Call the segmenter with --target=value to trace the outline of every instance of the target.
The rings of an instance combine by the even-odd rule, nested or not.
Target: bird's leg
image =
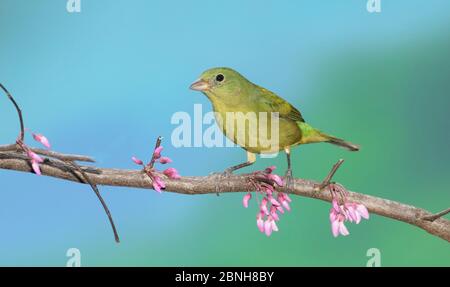
[[[247,161],[243,163],[227,168],[224,172],[216,174],[221,178],[215,183],[216,194],[219,195],[220,190],[219,186],[220,180],[226,179],[227,177],[231,176],[233,172],[239,169],[252,165],[256,160],[256,155],[253,153],[247,152]]]
[[[256,160],[256,156],[254,153],[248,152],[247,153],[247,161],[243,163],[227,168],[223,173],[223,175],[228,176],[232,174],[235,171],[242,168],[252,165]]]
[[[287,165],[288,167],[285,176],[285,190],[288,191],[292,186],[293,179],[291,165],[290,149],[288,146],[285,150],[287,158]]]

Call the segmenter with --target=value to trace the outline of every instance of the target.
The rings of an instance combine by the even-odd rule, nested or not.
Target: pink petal
[[[338,203],[336,199],[333,199],[332,202],[332,206],[337,213],[339,213],[341,210]]]
[[[27,153],[28,157],[33,161],[36,161],[38,163],[42,163],[43,161],[43,159],[38,155],[32,151],[30,150],[28,150]]]
[[[334,220],[333,222],[332,220],[331,227],[332,233],[334,237],[337,237],[339,234],[339,228],[340,222],[338,220]]]
[[[337,215],[333,207],[332,209],[331,207],[329,217],[330,218],[330,222],[336,221],[337,217]]]
[[[264,220],[260,219],[257,219],[257,226],[259,230],[259,231],[263,233],[264,231]]]
[[[361,215],[357,212],[355,212],[355,218],[356,216],[355,221],[356,222],[354,223],[359,224],[361,220]]]
[[[349,232],[344,223],[345,222],[339,222],[339,233],[344,236],[345,236],[349,235]]]
[[[173,179],[177,179],[181,178],[181,177],[178,172],[175,168],[169,168],[165,170],[164,169],[163,174],[164,174],[170,178]]]
[[[281,206],[276,206],[277,211],[281,213],[282,214],[284,214],[285,211],[284,210]]]
[[[277,211],[276,207],[272,206],[270,210],[270,214],[275,221],[279,221],[280,220],[278,214],[277,215]]]
[[[153,153],[153,157],[156,159],[160,158],[161,156],[161,151],[164,149],[162,148],[164,147],[160,146],[156,148]]]
[[[165,184],[161,179],[160,177],[156,176],[154,176],[153,179],[153,184],[152,182],[153,187],[157,192],[161,193],[161,190],[165,188]]]
[[[159,176],[155,176],[154,179],[160,187],[164,189],[166,187],[164,182]]]
[[[242,202],[244,207],[247,208],[248,208],[249,200],[250,200],[252,196],[251,193],[247,193],[243,198],[243,202]]]
[[[369,219],[369,213],[366,207],[362,204],[357,204],[356,206],[356,210],[363,218],[368,219]]]
[[[260,231],[260,232],[264,232],[264,223],[263,216],[264,216],[260,211],[257,216],[257,226]]]
[[[346,215],[347,213],[348,216],[351,222],[354,221],[357,223],[359,223],[358,218],[358,216],[360,221],[360,216],[358,215],[357,214],[353,206],[352,205],[348,205],[346,207],[347,211]]]
[[[40,134],[36,134],[32,133],[32,135],[34,139],[35,140],[39,142],[47,148],[50,149],[50,147],[51,147],[49,142],[47,138],[44,136]]]
[[[291,210],[290,207],[289,203],[285,200],[281,203],[284,208],[289,211]]]
[[[267,178],[273,181],[279,186],[283,186],[283,181],[280,176],[279,176],[275,174],[267,174],[266,177]]]
[[[143,161],[133,156],[131,159],[134,160],[132,161],[138,165],[143,165]]]
[[[154,180],[153,185],[154,190],[160,193],[161,193],[161,186],[155,181]]]
[[[275,221],[273,219],[271,222],[272,227],[271,225],[272,230],[276,232],[279,231],[279,230]]]
[[[268,214],[269,214],[267,207],[267,202],[268,202],[266,197],[264,197],[261,202],[260,207],[260,211],[267,215]]]
[[[280,204],[277,200],[270,195],[269,197],[268,195],[269,201],[270,201],[272,205],[279,206]]]
[[[265,172],[270,174],[271,173],[276,169],[276,166],[270,166],[266,168],[265,171]]]
[[[171,163],[173,161],[168,157],[161,157],[159,160],[160,163],[163,164]]]
[[[32,169],[34,170],[35,174],[40,175],[41,175],[41,171],[39,165],[39,163],[37,161],[33,160],[32,161]]]
[[[291,201],[292,203],[292,200],[289,196],[288,194],[284,193],[282,193],[284,198],[290,203]]]
[[[270,236],[273,230],[272,229],[272,220],[267,219],[264,223],[264,231],[267,236]]]
[[[264,185],[263,188],[268,195],[272,195],[274,191],[274,190],[273,186],[268,185]]]

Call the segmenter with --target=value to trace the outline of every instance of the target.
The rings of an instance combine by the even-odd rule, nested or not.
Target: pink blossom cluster
[[[29,147],[20,139],[19,140],[18,138],[17,143],[22,149],[26,154],[30,160],[32,168],[36,175],[41,175],[40,165],[44,160],[44,159],[36,153]],[[41,134],[31,133],[34,140],[40,143],[49,150],[51,147],[49,141],[46,137]]]
[[[285,213],[285,210],[290,211],[290,206],[291,198],[285,193],[276,191],[274,186],[277,185],[281,187],[284,185],[283,180],[277,175],[273,173],[275,166],[270,166],[263,171],[255,172],[254,174],[255,180],[251,182],[256,189],[256,193],[262,195],[262,199],[259,201],[257,197],[259,205],[259,210],[256,217],[256,221],[259,231],[269,236],[270,236],[274,230],[275,232],[279,230],[276,222],[280,220],[280,215]],[[246,209],[248,207],[249,201],[252,197],[252,193],[247,193],[243,198],[243,205]]]
[[[161,164],[167,164],[173,162],[169,157],[161,156],[161,151],[162,153],[163,147],[159,146],[153,150],[152,158],[148,164],[144,165],[143,161],[133,156],[132,158],[133,162],[137,164],[142,166],[145,173],[151,178],[153,187],[157,192],[161,193],[164,188],[166,187],[165,183],[160,176],[159,176],[154,172],[156,171],[153,165],[158,162]],[[179,179],[180,177],[178,171],[174,168],[168,168],[163,171],[163,174],[169,178],[174,179]]]
[[[347,201],[347,191],[341,186],[337,184],[330,184],[329,187],[333,198],[332,202],[332,206],[330,210],[329,217],[331,224],[331,230],[334,237],[341,235],[346,236],[350,234],[345,224],[346,221],[353,222],[359,224],[362,218],[369,219],[369,213],[366,207],[362,204]]]

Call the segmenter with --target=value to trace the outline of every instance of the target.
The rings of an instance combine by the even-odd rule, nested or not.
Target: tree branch
[[[78,165],[74,161],[95,162],[92,158],[88,156],[64,154],[42,149],[32,148],[24,144],[25,129],[21,110],[17,103],[5,87],[0,83],[0,87],[14,106],[19,117],[20,129],[16,144],[0,146],[0,169],[5,169],[26,172],[32,172],[32,167],[30,163],[30,151],[46,157],[39,165],[42,175],[90,185],[100,201],[107,215],[113,230],[117,243],[119,239],[111,214],[96,185],[120,186],[142,188],[153,188],[152,177],[148,175],[148,168],[153,173],[158,173],[152,170],[156,159],[154,152],[149,164],[141,171],[100,168]],[[446,214],[450,213],[450,208],[435,214],[416,207],[389,200],[353,192],[345,191],[345,197],[355,203],[362,203],[371,212],[414,225],[432,234],[450,242],[450,221],[443,218]],[[183,177],[179,179],[171,179],[162,174],[158,174],[159,178],[163,176],[167,191],[190,195],[223,192],[247,192],[253,180],[263,181],[267,179],[254,173],[250,174],[226,176],[214,175],[199,177]],[[331,192],[324,192],[324,188],[331,184],[331,179],[344,161],[340,159],[321,183],[309,180],[295,179],[289,193],[327,201],[333,200]],[[159,136],[155,148],[159,147],[161,140]]]
[[[80,155],[68,154],[59,153],[54,151],[37,148],[35,148],[29,147],[30,150],[40,155],[46,156],[59,159],[63,161],[73,161],[90,162],[94,162],[96,161],[92,158],[87,156]],[[20,150],[20,149],[17,144],[12,144],[8,145],[0,145],[0,152],[11,151],[15,151]]]
[[[416,226],[431,234],[450,242],[450,221],[443,218],[443,213],[433,220],[428,219],[435,215],[430,212],[420,208],[386,199],[349,191],[347,198],[353,202],[364,204],[370,212]],[[175,180],[158,173],[159,176],[163,177],[166,184],[166,191],[189,195],[204,194],[215,194],[217,185],[220,185],[220,193],[237,192],[248,192],[250,178],[253,174],[235,175],[226,178],[216,175],[193,177],[184,177]],[[89,178],[92,183],[99,185],[145,188],[152,189],[151,179],[141,170],[126,170],[80,166],[85,172],[89,173]],[[310,180],[294,179],[291,194],[328,201],[333,200],[330,193],[322,191],[323,183]],[[5,169],[26,172],[32,172],[26,157],[16,152],[8,152],[0,152],[0,169]],[[73,175],[79,171],[68,170],[55,163],[53,159],[47,159],[41,165],[42,174],[48,176],[80,183],[80,174]],[[332,168],[333,174],[336,169]]]
[[[18,115],[20,126],[20,132],[15,144],[12,145],[0,146],[0,150],[6,151],[10,150],[16,152],[18,156],[22,156],[22,161],[25,152],[27,154],[26,161],[30,160],[30,153],[34,152],[35,153],[53,158],[55,160],[45,159],[48,165],[50,163],[57,167],[61,168],[61,170],[69,171],[73,175],[79,178],[80,182],[88,183],[98,198],[108,218],[112,228],[116,242],[119,243],[120,239],[111,214],[97,187],[97,185],[91,181],[86,172],[88,171],[79,166],[75,161],[79,161],[94,162],[94,160],[89,157],[63,154],[48,150],[33,148],[29,147],[24,143],[25,135],[25,127],[22,112],[19,106],[13,97],[5,87],[0,82],[0,87],[4,92],[8,99],[11,101],[15,108]],[[39,156],[33,155],[35,162],[37,157],[39,161],[43,160]],[[78,175],[75,171],[76,171],[80,174]],[[38,164],[36,161],[34,164]]]

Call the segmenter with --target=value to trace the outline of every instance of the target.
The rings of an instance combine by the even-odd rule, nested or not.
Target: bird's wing
[[[261,87],[257,87],[257,96],[256,94],[257,99],[255,99],[258,103],[260,109],[269,112],[278,112],[280,117],[298,122],[306,122],[300,112],[293,106],[285,100],[280,97],[274,93],[268,90]]]

